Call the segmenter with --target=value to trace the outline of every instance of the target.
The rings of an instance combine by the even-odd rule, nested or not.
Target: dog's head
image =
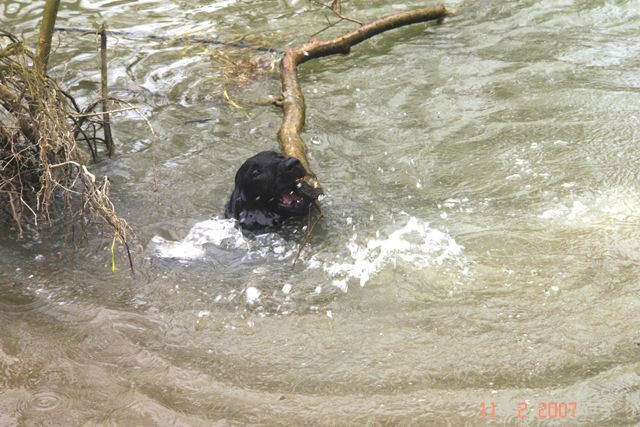
[[[292,157],[288,159],[275,151],[265,151],[255,155],[244,162],[237,172],[235,178],[235,187],[225,209],[225,217],[230,218],[236,218],[242,227],[252,230],[263,228],[269,228],[279,225],[281,221],[289,217],[307,215],[310,206],[314,199],[300,190],[299,180],[305,176],[306,172],[300,161]]]

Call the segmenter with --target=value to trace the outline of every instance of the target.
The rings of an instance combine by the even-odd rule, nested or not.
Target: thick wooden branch
[[[36,56],[34,61],[35,69],[43,76],[46,74],[51,46],[51,41],[60,2],[60,0],[46,0],[45,3],[42,22],[41,21],[37,48],[36,49]]]
[[[304,125],[305,115],[305,106],[304,99],[297,74],[297,66],[309,60],[335,54],[348,54],[352,46],[383,32],[396,28],[416,23],[440,19],[453,14],[441,4],[433,6],[399,13],[381,18],[343,35],[327,41],[313,40],[301,47],[287,49],[281,63],[280,74],[283,92],[283,122],[278,133],[281,151],[285,156],[298,158],[309,174],[305,181],[314,188],[320,188],[317,179],[310,166],[306,154],[306,148],[300,134]]]

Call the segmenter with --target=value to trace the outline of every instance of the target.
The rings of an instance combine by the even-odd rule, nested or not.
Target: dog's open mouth
[[[291,187],[280,195],[279,206],[290,214],[295,213],[299,214],[306,211],[313,201],[317,199],[322,193],[322,191],[309,185],[304,176],[303,176],[294,180]]]
[[[288,193],[286,193],[281,196],[281,203],[286,206],[295,206],[299,204],[304,202],[304,198],[296,193],[293,189]]]
[[[289,209],[307,207],[313,200],[317,199],[321,192],[309,186],[309,184],[305,181],[303,176],[294,181],[293,187],[281,195],[280,200],[281,205]]]

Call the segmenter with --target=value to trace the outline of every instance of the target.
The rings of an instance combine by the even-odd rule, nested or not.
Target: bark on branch
[[[40,27],[38,42],[34,64],[36,70],[43,76],[46,74],[51,46],[52,36],[59,6],[60,0],[46,0],[44,8],[43,17]]]
[[[281,62],[280,73],[283,92],[282,106],[283,110],[283,122],[278,133],[281,151],[285,156],[297,158],[304,166],[308,174],[306,181],[311,187],[320,189],[317,179],[310,166],[306,154],[306,148],[300,134],[304,125],[305,115],[305,106],[304,99],[297,74],[297,66],[309,60],[335,54],[348,54],[352,46],[383,32],[396,28],[416,23],[440,19],[453,14],[441,4],[433,6],[399,13],[381,18],[343,35],[330,40],[312,40],[301,47],[287,49]]]

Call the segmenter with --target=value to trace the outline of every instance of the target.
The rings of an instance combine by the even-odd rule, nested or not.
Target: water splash
[[[553,207],[543,211],[539,216],[543,220],[559,222],[564,225],[579,224],[601,225],[605,224],[622,223],[637,224],[640,220],[638,213],[640,209],[640,196],[634,190],[622,188],[611,188],[601,192],[572,195],[567,199]]]
[[[461,257],[463,247],[455,242],[453,238],[443,231],[430,228],[429,224],[413,216],[409,216],[405,225],[393,231],[385,238],[374,238],[362,242],[355,233],[346,245],[351,261],[323,261],[318,254],[310,260],[309,268],[321,268],[334,278],[333,285],[346,292],[349,281],[356,280],[361,286],[365,286],[372,277],[390,263],[396,264],[400,260],[411,265],[416,268],[423,268],[427,266],[442,266],[447,260],[456,261],[463,261]],[[344,259],[344,255],[339,258]]]
[[[216,218],[196,223],[190,230],[186,237],[179,241],[168,240],[157,235],[151,239],[153,255],[160,258],[169,258],[183,261],[194,260],[204,260],[208,253],[208,249],[214,248],[244,251],[244,259],[252,260],[273,257],[278,260],[290,259],[297,248],[297,242],[286,240],[276,233],[268,233],[247,238],[237,226],[236,220]]]
[[[307,260],[302,256],[300,262],[305,263],[308,269],[320,269],[327,273],[336,287],[347,293],[349,282],[354,281],[363,286],[390,263],[395,267],[398,262],[410,265],[412,268],[421,269],[427,266],[442,266],[447,260],[463,264],[462,252],[463,248],[446,232],[431,228],[428,223],[403,213],[403,218],[385,228],[390,229],[385,237],[380,237],[381,233],[379,230],[374,238],[361,237],[355,232],[346,244],[347,253],[341,250],[328,255],[326,251],[317,253]],[[182,241],[170,241],[158,236],[153,237],[152,241],[154,253],[156,257],[184,260],[204,259],[207,254],[207,247],[213,246],[225,249],[235,249],[244,251],[244,259],[250,260],[274,258],[280,261],[291,260],[298,247],[298,242],[287,240],[274,233],[260,235],[253,238],[246,238],[236,226],[234,220],[214,219],[196,223]]]
[[[151,240],[153,245],[154,255],[161,258],[172,258],[186,260],[201,259],[206,256],[206,245],[214,245],[223,248],[249,248],[249,243],[240,230],[235,225],[235,220],[231,219],[216,219],[203,221],[195,224],[184,239],[180,241],[175,241],[167,240],[160,236],[156,235]]]

